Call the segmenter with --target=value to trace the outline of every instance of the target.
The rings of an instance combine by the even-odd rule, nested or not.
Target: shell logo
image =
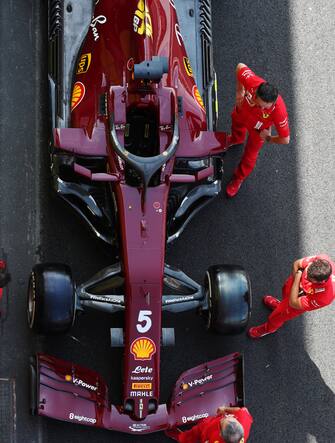
[[[79,82],[76,82],[74,85],[72,94],[71,107],[71,111],[73,111],[80,103],[83,99],[85,95],[86,89],[83,83]]]
[[[134,356],[135,360],[151,360],[152,355],[154,355],[156,351],[156,348],[155,344],[151,339],[146,337],[142,337],[142,338],[135,339],[132,343],[130,347],[130,351]]]
[[[202,108],[204,111],[205,109],[205,107],[200,93],[196,85],[194,85],[192,89],[192,93],[194,98],[197,102]]]
[[[269,113],[263,112],[262,117],[265,119],[269,117],[271,115]]]

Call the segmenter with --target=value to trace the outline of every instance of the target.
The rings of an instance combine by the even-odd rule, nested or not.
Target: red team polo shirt
[[[288,115],[284,101],[280,95],[272,107],[268,109],[263,109],[251,103],[250,99],[255,98],[257,88],[260,84],[265,82],[264,78],[258,77],[249,67],[244,67],[238,71],[238,81],[245,87],[245,95],[242,104],[236,111],[238,119],[248,130],[255,129],[259,131],[270,128],[273,124],[275,127],[277,132],[280,137],[287,137],[290,133],[288,121]]]
[[[232,414],[225,413],[225,414],[207,418],[202,420],[196,425],[189,430],[182,433],[178,436],[178,441],[181,443],[225,443],[221,435],[220,423],[221,419],[229,415],[233,415],[240,423],[244,430],[244,439],[246,442],[250,434],[250,430],[253,419],[247,408],[244,407]]]
[[[302,260],[302,266],[304,269],[301,279],[300,283],[300,287],[304,294],[300,298],[301,305],[304,311],[309,311],[321,308],[328,305],[332,303],[335,298],[335,264],[331,261],[327,255],[319,255],[317,256],[307,257]],[[317,259],[324,259],[330,262],[332,269],[332,274],[325,283],[313,283],[307,280],[307,272],[305,268],[313,261]]]

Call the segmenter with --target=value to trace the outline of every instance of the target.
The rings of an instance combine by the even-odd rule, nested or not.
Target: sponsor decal
[[[147,376],[130,376],[130,379],[134,381],[152,381],[153,379],[153,377]]]
[[[193,73],[191,65],[189,60],[188,57],[183,57],[184,66],[186,71],[187,75],[192,77],[193,75]]]
[[[177,298],[166,299],[165,302],[165,304],[169,304],[177,302],[182,302],[192,300],[194,300],[194,296],[192,295],[188,295],[190,296],[181,296]]]
[[[90,66],[91,62],[91,53],[85,53],[87,54],[82,54],[80,60],[78,64],[77,71],[76,73],[78,74],[82,74],[87,72]]]
[[[153,368],[147,366],[143,367],[142,366],[138,366],[131,372],[134,374],[151,374],[153,372]]]
[[[136,361],[137,360],[151,360],[152,356],[155,354],[156,350],[156,345],[150,338],[144,337],[136,339],[132,342],[132,343],[130,347],[130,351],[133,355]]]
[[[95,424],[97,420],[94,418],[92,418],[80,415],[77,415],[71,412],[69,415],[69,419],[71,420],[75,420],[75,421],[88,423]]]
[[[213,379],[213,375],[212,374],[202,378],[193,380],[189,382],[183,383],[181,386],[183,390],[187,390],[186,389],[198,386],[201,386],[206,383],[212,380]]]
[[[76,385],[88,389],[92,391],[97,391],[98,387],[96,386],[91,385],[87,383],[82,380],[77,378],[73,378],[72,382]]]
[[[86,296],[88,296],[90,300],[94,301],[105,302],[121,305],[123,304],[123,300],[118,298],[112,297],[114,296],[102,295],[97,296],[90,294],[86,294]]]
[[[252,93],[248,91],[246,91],[245,96],[246,99],[248,103],[251,107],[255,106],[255,103],[253,101]]]
[[[75,385],[80,386],[87,389],[94,391],[97,391],[98,387],[87,383],[80,379],[73,377],[73,379],[71,375],[66,375],[65,378],[66,381],[71,382]]]
[[[159,126],[159,130],[164,132],[168,132],[172,131],[172,126],[171,124],[167,124],[165,125],[161,125]]]
[[[130,391],[130,397],[153,397],[153,391]]]
[[[266,119],[270,116],[270,114],[265,112],[263,112],[262,115],[263,118]]]
[[[205,110],[204,104],[200,93],[196,85],[194,85],[192,89],[192,93],[194,98],[201,107]]]
[[[263,122],[259,121],[258,120],[254,127],[254,129],[259,130],[260,130],[261,126],[262,128]]]
[[[92,29],[92,30],[94,41],[97,41],[100,37],[97,26],[98,22],[99,24],[103,24],[107,22],[107,18],[105,16],[101,15],[98,16],[93,18],[91,22],[90,26]]]
[[[158,202],[154,202],[153,204],[153,208],[155,209],[159,209],[160,207],[160,202],[156,201]]]
[[[79,82],[76,82],[74,85],[72,94],[71,107],[71,111],[72,111],[80,104],[83,99],[85,95],[86,89],[83,83]]]
[[[140,432],[151,429],[150,428],[150,426],[144,423],[134,423],[128,427],[128,428],[134,432]]]
[[[145,35],[151,38],[153,33],[152,26],[152,21],[150,13],[148,8],[144,0],[140,0],[137,5],[137,9],[134,14],[133,21],[133,28],[136,33],[140,35]]]
[[[134,69],[134,60],[133,58],[129,58],[127,62],[127,68],[129,71],[133,71]]]
[[[182,422],[184,423],[193,422],[201,419],[206,418],[210,415],[206,412],[207,413],[197,414],[196,414],[192,416],[182,416]]]
[[[246,69],[242,74],[242,78],[243,76],[246,80],[247,79],[253,75],[252,71],[250,69]]]
[[[151,390],[152,388],[152,383],[132,383],[132,385],[131,389],[134,390]]]
[[[181,33],[179,25],[176,22],[175,27],[175,32],[177,40],[179,45],[182,46],[183,41],[183,37]]]

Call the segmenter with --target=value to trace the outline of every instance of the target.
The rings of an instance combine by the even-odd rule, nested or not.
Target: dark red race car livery
[[[30,280],[28,294],[28,320],[31,328],[42,333],[66,332],[73,325],[76,309],[95,308],[111,313],[124,311],[124,329],[111,328],[111,346],[124,346],[123,402],[117,407],[109,404],[106,384],[97,373],[44,354],[39,354],[32,363],[32,409],[39,414],[74,422],[132,433],[147,433],[166,429],[208,417],[223,403],[243,405],[242,359],[237,353],[199,366],[184,373],[178,381],[168,404],[159,405],[160,365],[161,346],[174,345],[174,330],[162,327],[162,311],[178,312],[198,308],[204,316],[208,327],[221,333],[241,331],[246,325],[250,312],[250,288],[246,272],[238,266],[218,265],[210,267],[206,274],[205,287],[165,263],[165,245],[177,238],[193,215],[221,190],[222,154],[226,148],[226,134],[213,131],[216,122],[215,73],[212,65],[210,1],[195,1],[191,12],[184,1],[156,0],[79,1],[71,5],[49,0],[49,74],[53,134],[51,149],[53,183],[57,193],[78,212],[90,228],[108,246],[118,246],[121,259],[82,284],[75,286],[68,266],[50,263],[35,265]],[[185,48],[184,29],[193,55],[191,63]]]

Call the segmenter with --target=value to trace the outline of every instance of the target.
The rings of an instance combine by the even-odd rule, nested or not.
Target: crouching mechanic
[[[335,264],[325,255],[317,255],[296,260],[293,265],[293,273],[286,281],[282,289],[282,302],[270,295],[263,296],[263,301],[266,306],[273,311],[268,318],[267,322],[259,326],[250,328],[248,333],[251,338],[259,338],[277,331],[285,322],[294,318],[308,311],[316,310],[331,304],[335,297]]]
[[[248,132],[248,139],[244,149],[243,156],[226,189],[226,193],[228,197],[234,197],[238,192],[242,183],[255,167],[258,155],[265,141],[269,143],[282,144],[288,144],[290,140],[290,134],[288,121],[288,117],[285,104],[276,87],[266,82],[263,78],[258,77],[249,67],[242,63],[238,63],[236,70],[236,105],[232,113],[232,128],[227,140],[227,146],[239,144],[243,144]],[[271,126],[274,125],[278,135],[271,135]]]
[[[231,407],[223,406],[218,408],[216,416],[203,419],[189,430],[183,432],[178,429],[171,430],[165,432],[168,436],[181,443],[242,443],[246,442],[249,436],[250,430],[253,420],[247,408]]]
[[[5,261],[4,260],[0,260],[0,302],[3,294],[3,289],[9,281],[10,279],[10,277],[7,271],[7,266]]]

